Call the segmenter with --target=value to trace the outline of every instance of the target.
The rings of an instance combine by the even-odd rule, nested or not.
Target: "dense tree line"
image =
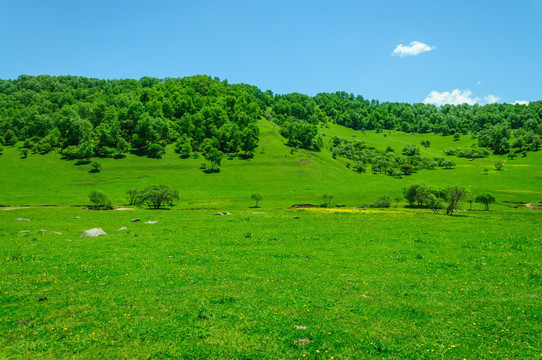
[[[103,80],[69,76],[21,76],[15,80],[0,80],[0,143],[10,145],[22,140],[22,146],[39,153],[46,153],[56,148],[60,149],[66,158],[81,158],[119,156],[130,150],[153,157],[161,157],[167,144],[177,141],[177,146],[183,149],[183,154],[199,151],[207,152],[212,149],[228,154],[250,156],[257,145],[259,133],[255,123],[266,108],[262,92],[254,87],[246,85],[231,85],[226,82],[204,76],[174,79],[143,78],[139,80]]]
[[[481,105],[445,105],[438,107],[431,105],[381,102],[342,92],[317,94],[313,97],[296,93],[279,95],[244,84],[235,85],[205,76],[198,76],[176,79],[160,79],[145,77],[139,80],[104,80],[70,76],[22,76],[14,80],[0,80],[0,145],[11,145],[20,142],[24,148],[40,153],[45,153],[58,148],[66,158],[79,158],[120,156],[128,150],[158,158],[163,154],[165,145],[175,142],[175,150],[184,158],[197,152],[250,157],[258,143],[259,131],[255,121],[264,116],[278,125],[289,146],[319,151],[324,144],[316,129],[330,122],[359,130],[397,130],[405,132],[450,135],[469,134],[477,139],[479,146],[497,154],[516,153],[539,150],[542,146],[542,100],[527,105],[497,104]],[[472,155],[483,155],[482,151]]]

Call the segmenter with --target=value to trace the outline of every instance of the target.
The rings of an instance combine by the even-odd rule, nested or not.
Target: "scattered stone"
[[[231,215],[231,213],[227,212],[218,212],[216,213],[213,214],[215,215],[221,216],[226,215]]]
[[[23,324],[28,323],[31,321],[28,319],[22,319],[24,320],[20,320],[15,323],[19,324]]]
[[[266,214],[266,212],[253,212],[253,214]]]
[[[298,219],[301,217],[297,216],[293,216],[292,219]]]
[[[94,228],[84,231],[80,237],[96,237],[100,236],[107,235],[101,228]]]
[[[305,330],[308,328],[305,326],[299,325],[295,325],[296,330]]]
[[[48,230],[43,229],[41,229],[37,231],[41,232],[45,232]]]
[[[75,216],[74,219],[80,219],[80,216]]]
[[[364,298],[368,298],[368,296],[364,294],[363,294],[359,297]]]
[[[38,301],[40,302],[44,301],[48,301],[49,300],[48,297],[42,297],[41,299],[40,297]]]
[[[145,222],[145,224],[154,224],[158,222],[159,221],[149,221]]]
[[[21,230],[18,232],[23,233],[28,233],[31,231],[29,230]]]
[[[120,211],[130,211],[134,209],[132,208],[121,207],[117,208],[113,209],[113,210]]]
[[[302,347],[303,347],[307,345],[312,342],[312,340],[308,338],[304,338],[300,339],[297,339],[296,341],[296,345]]]
[[[62,235],[62,232],[57,232],[53,231],[53,233],[58,235]]]
[[[116,231],[120,231],[127,230],[127,228],[128,227],[124,226],[120,228]]]
[[[129,221],[133,222],[139,222],[140,220],[140,218],[136,218]]]
[[[18,218],[14,221],[19,222],[30,222],[30,220],[28,219],[22,218]]]

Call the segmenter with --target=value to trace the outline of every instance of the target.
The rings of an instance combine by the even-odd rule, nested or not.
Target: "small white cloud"
[[[517,100],[512,104],[517,105],[515,104],[523,105],[527,105],[531,102],[523,100],[522,100]]]
[[[394,50],[391,55],[394,56],[396,55],[400,57],[411,56],[417,55],[421,53],[428,52],[434,49],[434,46],[430,46],[424,43],[418,41],[414,41],[407,45],[399,44]]]
[[[485,103],[490,104],[496,103],[496,102],[500,100],[500,97],[490,94],[484,97],[484,99]]]
[[[479,86],[481,85],[481,81],[479,81],[481,80],[477,81],[476,85]]]
[[[443,92],[433,91],[424,99],[424,103],[429,104],[433,104],[439,106],[446,104],[456,105],[463,104],[467,104],[471,105],[478,104],[490,104],[495,103],[500,100],[500,97],[491,94],[484,96],[483,100],[482,102],[480,97],[473,96],[471,89],[462,90],[458,89],[455,89],[450,92],[445,91]]]
[[[472,96],[472,92],[468,89],[463,91],[455,88],[452,92],[443,92],[433,91],[424,99],[424,103],[429,104],[433,104],[439,106],[446,104],[458,105],[466,103],[467,104],[472,105],[479,102],[480,98]]]

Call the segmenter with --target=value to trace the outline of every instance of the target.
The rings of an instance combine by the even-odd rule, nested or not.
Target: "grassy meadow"
[[[0,206],[0,229],[0,358],[28,359],[97,358],[138,359],[358,359],[363,358],[428,359],[541,358],[542,301],[542,212],[513,207],[503,201],[539,203],[542,199],[542,152],[510,160],[501,155],[475,160],[452,158],[458,165],[453,169],[425,170],[399,180],[385,175],[359,174],[346,167],[347,159],[333,159],[329,151],[291,153],[273,124],[262,119],[260,144],[252,160],[223,160],[220,173],[206,174],[199,168],[204,159],[180,159],[170,148],[163,160],[156,160],[129,155],[124,159],[99,159],[103,172],[92,174],[89,166],[59,159],[59,154],[32,155],[22,160],[16,148],[6,147],[0,158]],[[399,196],[406,185],[419,181],[442,186],[458,183],[470,187],[474,194],[489,190],[498,198],[488,213],[475,203],[472,211],[461,211],[453,217],[433,214],[430,210],[404,208],[404,200],[396,209],[353,210],[383,194]],[[167,184],[180,191],[181,203],[169,210],[90,211],[83,209],[91,190],[104,191],[118,207],[126,204],[126,190],[151,184]],[[389,145],[399,153],[404,145],[430,140],[431,148],[421,150],[423,157],[445,157],[441,149],[470,145],[475,141],[464,135],[460,140],[428,134],[415,136],[398,132],[365,133],[333,125],[320,130],[327,142],[334,135],[360,140],[383,150]],[[334,202],[346,205],[337,209],[287,209],[295,203],[321,204],[323,193],[334,194]],[[95,238],[79,238],[83,230],[101,226],[109,235]],[[262,193],[261,208],[252,208],[251,193]],[[494,162],[505,161],[504,170],[494,171]],[[230,216],[213,216],[216,211],[230,211]],[[27,218],[31,222],[15,222],[16,218]]]

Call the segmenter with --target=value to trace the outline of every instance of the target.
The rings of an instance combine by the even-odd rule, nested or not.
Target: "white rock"
[[[120,231],[127,230],[127,227],[125,226],[122,227],[117,230]]]
[[[30,220],[28,219],[22,218],[18,218],[14,221],[21,222],[30,222]]]
[[[149,221],[145,222],[145,224],[154,224],[158,222],[159,221]]]
[[[84,231],[80,237],[96,237],[100,236],[107,235],[101,228],[94,228]]]

